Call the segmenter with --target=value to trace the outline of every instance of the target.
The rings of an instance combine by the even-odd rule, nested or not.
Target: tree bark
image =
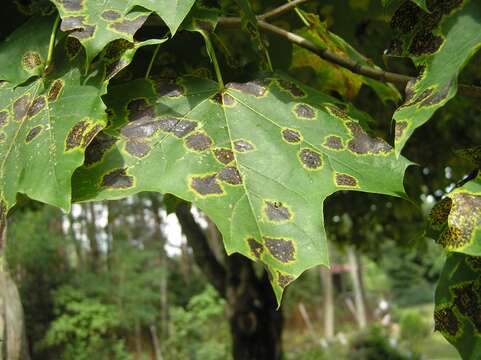
[[[324,334],[325,338],[329,339],[334,337],[335,333],[334,302],[334,292],[332,276],[330,269],[325,267],[321,267],[320,271],[321,277],[321,282],[323,290],[324,300]]]
[[[351,268],[350,272],[352,281],[354,297],[354,301],[356,312],[356,318],[358,325],[359,329],[364,329],[367,325],[366,311],[363,290],[362,283],[360,277],[360,270],[359,264],[358,257],[353,247],[349,246],[347,249],[348,259]]]
[[[277,303],[266,272],[259,277],[256,273],[252,262],[241,255],[234,254],[226,258],[225,263],[220,263],[209,244],[206,235],[195,221],[190,211],[190,205],[182,203],[177,206],[176,214],[189,244],[194,252],[194,258],[197,264],[209,281],[217,290],[222,297],[226,299],[230,326],[233,343],[233,360],[282,360],[282,341],[283,319],[282,310],[277,310]]]

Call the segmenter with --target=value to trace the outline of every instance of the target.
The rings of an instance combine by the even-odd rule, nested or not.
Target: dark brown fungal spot
[[[406,121],[397,121],[395,125],[395,139],[398,140],[402,138],[405,130],[407,127],[408,126],[408,122]]]
[[[65,10],[70,11],[77,11],[81,10],[83,5],[82,4],[83,0],[59,0],[60,4],[64,7]]]
[[[285,263],[295,260],[295,249],[293,241],[280,238],[263,237],[265,245],[273,257],[280,261],[280,262]]]
[[[332,135],[330,136],[329,136],[325,139],[324,146],[330,149],[336,150],[340,150],[343,148],[343,144],[342,139],[338,136]]]
[[[477,272],[481,271],[481,256],[466,256],[465,259],[466,264],[474,271]]]
[[[66,151],[67,151],[80,146],[82,142],[85,130],[88,128],[88,122],[84,121],[80,121],[72,127],[72,128],[67,136],[66,143]]]
[[[431,211],[429,215],[429,220],[431,225],[436,226],[444,224],[448,219],[448,217],[451,211],[452,205],[452,201],[450,197],[445,197],[434,206]]]
[[[63,80],[57,79],[52,84],[49,90],[47,98],[49,102],[52,102],[57,100],[62,89],[64,85],[64,84]]]
[[[85,152],[85,160],[84,165],[89,166],[102,160],[103,157],[106,152],[113,147],[117,140],[113,137],[105,133],[102,132],[96,135],[92,141],[88,146]]]
[[[380,138],[374,138],[369,136],[358,123],[354,122],[348,122],[346,125],[350,131],[352,135],[352,139],[348,141],[348,145],[349,150],[355,153],[360,155],[369,154],[376,154],[376,155],[381,153],[386,154],[392,151],[392,147],[384,140]]]
[[[234,160],[234,156],[233,152],[229,149],[225,148],[218,148],[213,150],[215,158],[220,162],[227,165],[228,164]]]
[[[445,99],[446,99],[449,93],[451,86],[451,82],[449,82],[443,86],[437,91],[432,91],[430,95],[423,100],[422,101],[419,105],[420,106],[427,106],[439,104],[441,102]]]
[[[167,117],[159,120],[159,128],[164,131],[173,134],[177,137],[182,138],[192,132],[197,127],[198,123],[194,121],[187,120],[171,117]],[[201,140],[200,138],[196,138],[197,140]],[[210,142],[210,137],[209,140]]]
[[[290,143],[299,143],[301,140],[301,135],[298,131],[290,129],[283,129],[282,131],[282,135],[284,140]]]
[[[425,54],[431,54],[437,51],[440,47],[443,42],[442,37],[435,35],[429,31],[422,30],[416,33],[411,42],[409,49],[410,53],[414,55],[419,56]]]
[[[306,104],[297,104],[294,110],[296,115],[299,117],[307,119],[313,119],[316,117],[316,113],[314,109],[310,106]]]
[[[64,17],[62,20],[60,27],[61,30],[66,32],[67,31],[78,30],[83,28],[84,26],[85,17],[83,16],[73,16],[69,17]]]
[[[481,196],[462,192],[453,194],[451,197],[452,201],[448,222],[448,226],[441,235],[438,241],[442,246],[456,249],[468,245],[472,240],[472,235],[481,225]],[[447,202],[444,206],[449,206]]]
[[[238,152],[242,153],[246,152],[251,151],[254,149],[254,145],[248,141],[243,139],[238,139],[233,142],[234,144],[234,149]]]
[[[125,148],[126,152],[135,157],[140,158],[145,157],[151,150],[151,146],[148,144],[144,142],[140,141],[128,141],[125,146]]]
[[[110,21],[114,21],[120,18],[121,16],[121,15],[118,11],[112,10],[107,10],[101,13],[101,17],[105,20]]]
[[[16,121],[21,121],[26,115],[28,111],[30,100],[28,95],[23,95],[23,96],[16,100],[13,104],[13,111],[14,117]]]
[[[184,89],[179,85],[175,83],[162,79],[154,81],[154,89],[157,94],[157,95],[161,96],[174,97],[179,97],[183,95],[184,93]]]
[[[131,101],[127,104],[128,115],[127,117],[129,122],[132,122],[142,120],[151,120],[155,118],[155,113],[154,106],[150,105],[145,98],[136,99]]]
[[[247,241],[252,254],[259,260],[264,250],[264,248],[262,244],[257,241],[253,238],[248,238]]]
[[[203,177],[199,176],[191,177],[190,184],[194,192],[202,196],[217,195],[223,194],[224,192],[222,188],[218,182],[216,174],[204,176]]]
[[[160,126],[159,121],[149,118],[145,118],[140,120],[134,121],[127,124],[121,128],[120,133],[125,137],[129,139],[144,138],[154,135]]]
[[[302,149],[299,153],[299,158],[303,165],[309,169],[314,169],[312,170],[319,169],[322,165],[322,159],[320,154],[309,149]]]
[[[237,168],[231,166],[223,168],[219,171],[218,175],[217,175],[219,179],[229,184],[233,185],[237,185],[242,184],[242,178]]]
[[[455,314],[451,308],[445,308],[443,309],[439,309],[434,311],[434,316],[435,326],[434,330],[449,334],[449,335],[454,337],[458,333],[459,327],[459,323],[457,318]]]
[[[120,22],[113,23],[109,25],[112,28],[120,32],[128,34],[133,36],[137,30],[141,27],[147,18],[147,16],[143,15],[131,20],[125,19]]]
[[[253,81],[244,83],[232,83],[228,84],[228,88],[231,88],[247,94],[252,95],[256,97],[261,97],[265,95],[269,84],[269,81],[263,80],[257,80]]]
[[[121,59],[118,61],[116,61],[107,65],[106,68],[106,79],[109,80],[118,74],[118,73],[129,65],[129,61],[125,59]]]
[[[356,178],[350,175],[342,173],[336,173],[335,176],[335,181],[337,186],[346,187],[354,187],[358,186],[358,183]]]
[[[106,187],[117,189],[122,189],[129,188],[133,186],[134,178],[131,176],[126,174],[126,168],[116,169],[111,171],[103,176],[101,186]]]
[[[288,92],[294,97],[303,97],[307,94],[306,93],[294,83],[283,79],[279,79],[278,82],[280,88]]]
[[[292,219],[292,215],[289,209],[281,202],[273,201],[275,202],[269,201],[265,201],[264,208],[263,210],[268,220],[275,222],[284,222]]]
[[[0,111],[0,128],[6,125],[8,121],[8,117],[9,115],[8,111],[4,110],[2,111]]]
[[[336,117],[340,118],[344,120],[348,120],[349,119],[349,115],[343,110],[339,108],[339,107],[332,104],[327,104],[323,106],[328,110],[328,111],[330,114]]]
[[[469,318],[475,327],[478,332],[481,331],[481,318],[479,315],[479,309],[481,305],[480,299],[478,295],[478,291],[479,283],[478,284],[473,281],[469,281],[461,284],[460,286],[455,286],[450,289],[454,295],[454,304],[457,308],[460,313],[465,316]]]
[[[433,92],[433,88],[428,88],[423,91],[413,99],[413,96],[410,96],[410,100],[405,102],[403,105],[403,106],[407,106],[415,104],[420,102],[424,100],[430,96]]]
[[[28,110],[27,115],[30,118],[34,116],[40,112],[45,106],[46,104],[46,100],[44,96],[40,96],[36,98],[35,98],[31,104]]]
[[[103,54],[104,58],[110,60],[117,60],[126,50],[134,48],[135,46],[133,43],[127,40],[123,39],[117,39],[115,40],[110,42],[106,47]]]
[[[416,25],[418,21],[418,17],[422,14],[422,10],[416,5],[412,2],[406,0],[396,11],[391,19],[390,25],[394,30],[398,30],[402,33],[407,33],[413,30]]]
[[[22,60],[22,65],[26,70],[31,71],[42,65],[42,60],[40,55],[38,52],[28,51],[23,55]]]
[[[27,135],[25,140],[28,144],[29,143],[41,133],[43,127],[40,125],[38,126],[36,126],[31,129],[30,130]]]
[[[294,281],[294,277],[290,275],[281,273],[282,272],[277,271],[277,277],[278,283],[280,287],[284,288],[288,285],[293,281]]]
[[[67,37],[65,44],[65,49],[68,57],[71,59],[75,58],[80,51],[81,49],[81,44],[79,40],[75,38],[71,37]]]
[[[200,132],[199,132],[188,136],[185,140],[185,143],[188,148],[197,151],[204,151],[208,149],[212,146],[213,143],[211,138],[204,133]]]
[[[221,104],[219,105],[231,106],[235,104],[235,99],[231,96],[228,94],[217,93],[217,94],[212,97],[212,98],[215,102]]]
[[[82,147],[85,147],[89,145],[92,140],[99,132],[103,127],[102,125],[98,124],[97,124],[88,131],[84,136],[82,140]]]
[[[72,32],[71,35],[75,37],[80,40],[84,40],[93,37],[94,34],[97,26],[93,25],[86,24],[81,28]]]

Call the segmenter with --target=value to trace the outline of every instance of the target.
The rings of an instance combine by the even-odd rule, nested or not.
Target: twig
[[[160,48],[160,45],[162,44],[158,44],[155,49],[150,61],[145,75],[145,79],[148,79],[149,77],[154,63]]]
[[[45,65],[44,71],[46,74],[49,70],[52,61],[55,44],[57,30],[60,22],[60,17],[58,14],[55,19],[50,38],[48,53]]]
[[[268,23],[263,20],[258,20],[258,27],[263,31],[272,33],[282,37],[289,41],[318,55],[325,60],[331,62],[347,69],[354,73],[361,75],[380,81],[394,83],[398,84],[402,86],[406,86],[407,82],[417,78],[401,74],[385,71],[379,68],[375,68],[371,66],[367,66],[348,58],[341,57],[326,48],[321,47],[303,37]],[[458,87],[458,94],[462,96],[477,98],[481,98],[481,87],[460,84]],[[220,17],[218,24],[219,26],[232,27],[238,27],[241,23],[240,18],[232,17]],[[294,2],[288,3],[293,4]]]
[[[312,0],[294,0],[265,13],[261,15],[257,16],[258,21],[261,20],[266,20],[269,18],[279,16],[290,11],[294,9],[298,6],[306,2],[310,1]]]

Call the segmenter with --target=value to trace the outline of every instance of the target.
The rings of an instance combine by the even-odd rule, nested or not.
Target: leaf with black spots
[[[284,78],[272,77],[241,84],[229,84],[221,95],[217,84],[207,79],[185,78],[174,82],[139,79],[112,89],[107,98],[113,116],[111,127],[105,131],[118,141],[87,166],[78,169],[74,177],[75,201],[85,201],[120,198],[144,191],[155,191],[171,194],[194,203],[208,214],[220,229],[228,253],[238,252],[265,265],[273,276],[272,284],[279,302],[285,286],[310,267],[328,263],[326,240],[323,228],[323,200],[338,190],[366,191],[404,197],[403,174],[410,161],[395,158],[393,149],[382,139],[369,137],[353,116],[357,110],[328,96]],[[140,155],[129,151],[128,143],[141,142],[149,146],[149,153]],[[334,143],[325,140],[335,138],[339,140]]]

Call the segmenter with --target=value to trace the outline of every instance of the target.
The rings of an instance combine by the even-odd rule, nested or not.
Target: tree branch
[[[405,87],[408,81],[412,80],[416,80],[416,78],[401,74],[386,71],[379,68],[364,65],[351,59],[341,57],[326,48],[321,47],[303,37],[268,23],[261,18],[267,14],[258,17],[258,25],[260,30],[272,33],[282,37],[290,42],[308,50],[316,54],[325,60],[338,65],[349,70],[354,73],[361,75],[383,82],[388,82],[398,84]],[[462,96],[476,98],[481,98],[481,87],[460,84],[458,87],[458,94]],[[227,27],[238,27],[242,24],[240,18],[232,17],[221,17],[217,25]],[[275,9],[269,13],[275,13]],[[293,4],[294,2],[285,5]]]
[[[292,1],[287,3],[272,10],[258,16],[257,17],[258,21],[261,20],[266,20],[269,18],[279,16],[290,11],[294,9],[298,6],[306,2],[310,1],[312,0],[294,0]]]
[[[184,233],[190,246],[192,247],[195,261],[201,270],[220,294],[224,297],[226,296],[226,270],[217,260],[214,254],[208,244],[206,236],[198,224],[196,223],[190,210],[190,204],[186,202],[181,202],[177,207],[175,212]]]

